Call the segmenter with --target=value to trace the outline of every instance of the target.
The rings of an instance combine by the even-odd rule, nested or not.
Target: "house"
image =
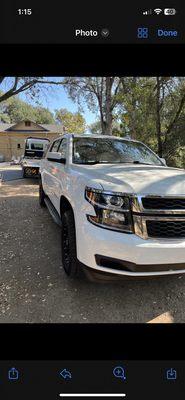
[[[25,143],[25,139],[31,136],[32,137],[47,138],[52,140],[60,135],[64,134],[64,128],[62,124],[38,124],[32,121],[28,120],[24,120],[17,123],[13,123],[9,124],[0,122],[0,155],[3,155],[4,161],[10,161],[13,157],[17,158],[22,156],[24,153]]]

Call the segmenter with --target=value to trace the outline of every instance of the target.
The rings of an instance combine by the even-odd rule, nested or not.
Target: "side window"
[[[63,139],[62,140],[59,147],[58,152],[60,152],[63,158],[66,158],[67,141],[65,138]]]
[[[50,150],[48,151],[53,152],[58,152],[59,144],[60,146],[61,139],[59,139],[55,141],[54,142]]]

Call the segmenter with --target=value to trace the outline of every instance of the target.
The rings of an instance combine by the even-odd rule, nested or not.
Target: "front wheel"
[[[63,213],[62,217],[61,238],[62,263],[65,272],[68,276],[72,277],[76,277],[79,275],[80,269],[79,263],[77,259],[76,248],[76,241],[75,224],[73,212],[72,210],[68,210]]]

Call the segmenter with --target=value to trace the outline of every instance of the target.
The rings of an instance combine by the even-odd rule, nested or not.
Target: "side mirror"
[[[47,156],[47,160],[50,161],[61,163],[61,164],[65,164],[66,163],[66,159],[62,157],[61,153],[57,152],[48,152]]]
[[[165,158],[160,158],[160,159],[165,166],[167,166]]]

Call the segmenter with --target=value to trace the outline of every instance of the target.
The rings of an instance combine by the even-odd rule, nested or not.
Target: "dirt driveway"
[[[52,220],[47,210],[39,207],[38,200],[38,182],[33,180],[20,179],[12,181],[4,182],[0,187],[0,317],[0,322],[136,322],[147,322],[153,320],[157,322],[185,322],[185,276],[177,276],[146,280],[123,281],[119,283],[112,283],[98,284],[89,282],[84,279],[78,280],[71,280],[66,277],[61,267],[60,244],[60,229]]]

